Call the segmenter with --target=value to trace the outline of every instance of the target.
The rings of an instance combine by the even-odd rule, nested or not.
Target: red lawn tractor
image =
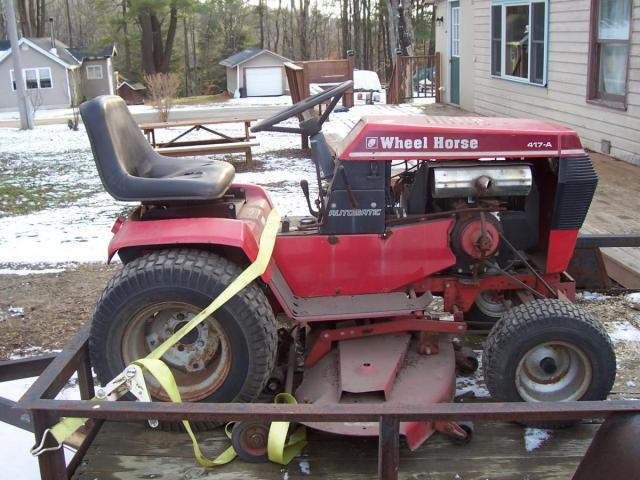
[[[335,154],[331,154],[321,129],[344,92],[352,85],[348,82],[296,104],[252,127],[253,132],[270,131],[307,135],[310,139],[318,189],[317,198],[311,202],[307,181],[301,181],[310,216],[283,218],[268,270],[187,335],[162,358],[172,369],[184,401],[253,402],[264,394],[287,390],[301,403],[320,404],[390,402],[413,404],[454,401],[456,370],[472,371],[479,361],[457,342],[471,323],[491,326],[482,357],[484,380],[494,400],[503,401],[605,400],[615,380],[616,362],[613,346],[599,322],[573,304],[576,283],[565,272],[596,187],[598,177],[575,132],[558,125],[534,120],[492,118],[405,116],[364,117],[355,125]],[[107,285],[95,309],[90,342],[92,361],[101,382],[108,382],[132,361],[145,356],[204,308],[256,258],[265,220],[274,207],[267,192],[257,185],[233,183],[234,166],[217,160],[164,158],[149,146],[121,99],[101,96],[80,106],[104,188],[116,199],[140,204],[114,225],[108,259],[118,254],[124,266]],[[470,429],[451,422],[403,422],[400,430],[413,450],[437,430],[464,441]],[[264,459],[266,445],[250,443],[264,437],[260,425],[243,425],[233,442],[245,458]],[[313,427],[336,433],[377,436],[377,423],[313,423]],[[146,379],[153,399],[169,400],[154,378]],[[323,102],[329,106],[320,117],[307,113]],[[298,127],[278,125],[292,116],[300,119]],[[205,422],[196,425],[200,430],[214,426]],[[434,295],[444,299],[435,309]]]

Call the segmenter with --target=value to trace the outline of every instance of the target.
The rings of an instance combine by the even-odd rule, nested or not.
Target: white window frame
[[[52,73],[50,67],[35,67],[31,68],[22,68],[22,74],[23,80],[26,90],[48,90],[53,88],[53,78]],[[26,72],[29,70],[35,70],[36,74],[36,78],[38,86],[37,88],[29,89],[27,88],[26,79]],[[40,70],[48,70],[48,78],[52,86],[46,87],[42,87],[41,85]],[[15,92],[16,88],[14,87],[15,79],[14,71],[12,68],[10,71],[10,82],[11,90]]]
[[[492,73],[493,58],[490,58],[490,73],[492,77],[530,85],[540,87],[546,87],[548,80],[548,60],[549,38],[549,0],[529,0],[525,1],[519,0],[506,0],[502,1],[498,0],[494,0],[490,6],[490,9],[496,6],[501,6],[501,75],[496,75]],[[529,9],[529,24],[528,70],[529,78],[523,78],[506,74],[506,31],[507,27],[506,22],[506,7],[527,6]],[[537,3],[544,3],[545,7],[544,32],[544,40],[543,79],[542,83],[532,82],[530,79],[531,75],[532,49],[533,42],[531,29],[533,14],[533,10],[532,6]],[[489,20],[490,26],[490,56],[492,55],[493,49],[493,36],[492,32],[493,26],[493,11],[490,10]]]
[[[451,7],[451,30],[452,28],[451,37],[451,56],[453,57],[460,58],[460,6],[456,7]]]
[[[92,65],[88,65],[84,68],[86,68],[86,76],[88,80],[102,80],[104,77],[102,65],[98,64],[94,64]],[[96,70],[99,71],[99,76],[94,74],[89,73]]]

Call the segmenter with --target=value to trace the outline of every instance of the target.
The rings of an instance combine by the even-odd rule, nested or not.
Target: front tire
[[[544,401],[605,400],[614,383],[616,372],[616,357],[611,341],[601,324],[590,315],[571,303],[559,300],[536,300],[512,308],[495,324],[488,336],[483,354],[483,364],[485,383],[494,400],[510,402],[519,401],[539,402]],[[559,423],[535,423],[535,426],[558,427]]]
[[[190,249],[159,250],[129,262],[110,281],[97,304],[93,319],[90,336],[91,358],[99,380],[104,385],[120,373],[129,363],[147,355],[202,310],[243,271],[238,265],[213,253]],[[265,295],[256,284],[252,283],[230,300],[177,343],[162,358],[173,373],[184,401],[229,402],[252,402],[261,393],[273,369],[275,361],[277,341],[275,320]],[[165,401],[169,398],[152,376],[144,375],[152,399]],[[198,430],[209,429],[217,425],[209,422],[195,422],[191,425]],[[179,423],[160,423],[165,429],[174,429]]]

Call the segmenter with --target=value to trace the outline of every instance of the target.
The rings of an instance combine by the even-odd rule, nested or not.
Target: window
[[[48,89],[52,88],[52,80],[51,71],[49,67],[43,68],[33,68],[23,69],[23,76],[26,88],[29,90],[40,89]],[[13,70],[10,70],[10,77],[12,89],[14,92],[16,89],[16,84]]]
[[[523,3],[494,4],[491,8],[491,75],[499,77],[542,85],[546,84],[546,59],[547,27],[546,17],[547,5],[545,1],[534,1]]]
[[[601,100],[608,102],[617,107],[624,107],[626,98],[628,64],[630,45],[631,0],[592,0],[592,11],[588,98],[594,100]]]
[[[451,47],[452,48],[451,55],[454,57],[460,57],[460,47],[459,49],[460,41],[460,7],[452,7],[451,12],[452,17],[451,24],[452,29],[451,42],[452,42]]]
[[[103,74],[102,67],[101,65],[89,65],[86,67],[87,79],[92,80],[101,79],[103,78]]]

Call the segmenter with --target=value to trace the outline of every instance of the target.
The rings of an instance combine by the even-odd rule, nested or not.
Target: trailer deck
[[[274,464],[251,464],[238,459],[227,465],[209,470],[202,469],[194,459],[190,442],[186,434],[154,431],[141,424],[106,422],[87,453],[84,461],[72,478],[79,480],[124,480],[145,478],[234,479],[253,480],[330,478],[347,480],[377,478],[378,440],[339,436],[315,431],[308,432],[309,444],[301,457],[296,458],[286,467]],[[428,480],[519,478],[558,480],[571,478],[587,449],[599,424],[583,423],[574,428],[556,431],[538,448],[532,451],[526,449],[523,426],[501,422],[481,422],[476,424],[472,441],[464,446],[455,445],[448,439],[438,434],[412,453],[402,444],[400,451],[400,468],[398,477],[402,479]],[[198,434],[206,453],[213,457],[228,447],[229,441],[221,430]]]

